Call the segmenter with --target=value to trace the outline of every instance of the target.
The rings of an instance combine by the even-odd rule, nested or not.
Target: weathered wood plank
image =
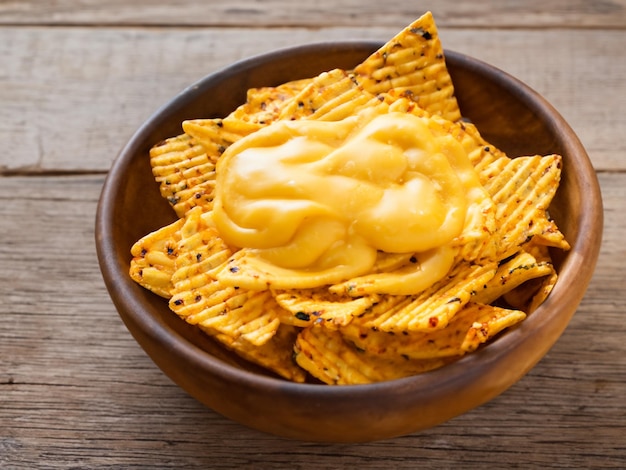
[[[563,27],[624,28],[626,24],[626,0],[587,1],[583,0],[530,0],[522,2],[489,0],[478,2],[460,2],[453,0],[423,1],[418,4],[404,1],[395,1],[382,4],[376,1],[350,0],[341,1],[321,0],[314,2],[291,2],[287,0],[270,0],[261,2],[256,0],[214,0],[209,3],[196,0],[177,1],[153,0],[139,3],[120,0],[64,0],[44,3],[36,0],[17,0],[0,3],[0,24],[95,24],[99,25],[124,24],[142,25],[263,26],[302,26],[327,27],[331,16],[333,25],[354,26],[401,26],[408,19],[431,9],[442,26],[483,27]]]
[[[596,468],[621,466],[626,458],[625,424],[626,420],[626,326],[624,322],[626,278],[622,266],[626,253],[623,242],[626,225],[623,214],[626,197],[626,173],[602,173],[600,177],[606,212],[605,238],[596,274],[579,310],[563,336],[542,362],[514,387],[490,403],[434,429],[419,434],[366,445],[313,445],[282,440],[241,427],[201,406],[169,381],[152,363],[126,331],[106,293],[96,261],[93,230],[94,214],[104,176],[26,177],[2,177],[0,187],[1,240],[0,249],[0,435],[0,467],[13,469],[28,468],[302,468],[415,468],[416,462],[426,462],[433,467],[489,468],[507,466]]]
[[[626,277],[623,273],[626,187],[623,131],[626,127],[626,0],[437,1],[377,3],[367,0],[292,2],[285,0],[141,1],[60,0],[53,2],[10,0],[0,4],[0,214],[0,468],[298,468],[399,468],[433,467],[494,468],[510,467],[621,468],[626,460],[626,326],[624,322]],[[471,412],[421,434],[364,445],[315,445],[282,440],[244,428],[203,407],[165,377],[134,341],[118,317],[104,287],[97,264],[93,228],[96,206],[103,178],[118,150],[146,117],[176,93],[199,78],[238,59],[290,45],[338,39],[386,39],[428,8],[435,14],[445,47],[479,57],[517,76],[548,98],[578,132],[600,174],[605,206],[605,236],[597,271],[579,310],[564,335],[539,365],[502,396]]]
[[[341,39],[373,39],[385,41],[398,31],[395,27],[328,28],[317,30],[303,28],[260,30],[239,29],[75,28],[12,27],[0,29],[0,138],[5,151],[0,154],[0,172],[77,171],[106,171],[120,148],[144,119],[183,88],[205,75],[236,60],[290,45]],[[568,29],[543,31],[512,30],[442,29],[441,35],[444,46],[485,60],[520,78],[545,96],[568,120],[587,148],[598,169],[624,169],[626,144],[622,136],[626,123],[626,47],[626,30],[605,31]]]

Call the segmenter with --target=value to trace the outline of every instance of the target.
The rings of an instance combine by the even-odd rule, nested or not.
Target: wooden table
[[[391,1],[333,0],[299,3],[286,0],[142,1],[101,0],[17,1],[0,1],[0,412],[0,468],[384,468],[619,467],[626,466],[626,141],[626,1],[531,0],[523,2]],[[433,10],[445,48],[473,55],[512,73],[544,95],[566,117],[587,148],[600,179],[606,212],[604,243],[594,279],[569,328],[542,362],[517,384],[492,402],[429,431],[401,438],[361,445],[325,445],[287,441],[240,426],[203,407],[163,375],[130,336],[114,309],[101,278],[94,247],[94,217],[102,182],[118,150],[150,114],[189,83],[238,59],[284,46],[335,39],[387,39],[427,9]]]

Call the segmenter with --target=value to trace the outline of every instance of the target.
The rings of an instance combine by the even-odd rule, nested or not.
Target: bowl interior
[[[246,90],[251,87],[276,85],[289,80],[313,76],[336,67],[350,69],[381,45],[373,42],[349,42],[334,44],[318,44],[287,49],[239,62],[192,85],[159,110],[139,129],[120,153],[105,182],[98,210],[96,233],[98,254],[105,282],[118,311],[129,329],[156,363],[175,381],[197,398],[212,406],[211,401],[189,375],[189,370],[211,369],[258,386],[273,387],[283,393],[299,388],[322,402],[334,394],[338,407],[350,409],[358,396],[381,391],[386,385],[348,387],[350,392],[338,392],[336,387],[289,384],[223,350],[195,327],[187,324],[170,311],[166,301],[138,286],[129,278],[130,247],[142,236],[175,220],[174,212],[160,195],[149,166],[148,151],[156,142],[181,133],[182,120],[224,116],[245,101]],[[484,138],[512,156],[557,153],[565,156],[562,182],[550,212],[572,246],[573,250],[555,259],[561,278],[547,302],[521,324],[486,347],[445,368],[402,381],[401,391],[424,392],[424,403],[465,388],[468,399],[426,422],[442,421],[481,403],[500,393],[527,372],[547,351],[562,332],[581,299],[595,266],[601,238],[602,210],[598,183],[586,153],[572,130],[557,112],[537,94],[506,73],[461,54],[447,50],[446,58],[463,116],[475,123]],[[384,431],[376,437],[386,437],[419,427],[407,425]],[[492,367],[504,361],[511,362],[510,372],[503,374]],[[178,366],[163,355],[164,344],[170,357],[179,359]],[[486,380],[487,386],[467,385],[481,378]],[[237,375],[239,369],[252,373]],[[349,440],[364,440],[362,435]]]

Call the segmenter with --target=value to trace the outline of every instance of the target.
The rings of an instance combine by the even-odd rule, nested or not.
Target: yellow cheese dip
[[[430,119],[406,113],[368,110],[337,122],[305,120],[277,122],[233,144],[218,162],[213,220],[223,239],[231,246],[248,249],[247,263],[272,277],[271,288],[315,287],[344,281],[371,272],[379,252],[396,253],[412,253],[436,261],[436,268],[422,274],[422,284],[432,284],[445,275],[454,260],[448,246],[463,230],[469,205],[468,196],[476,188],[482,189],[463,147],[452,137],[433,125]],[[248,280],[248,289],[265,287]]]

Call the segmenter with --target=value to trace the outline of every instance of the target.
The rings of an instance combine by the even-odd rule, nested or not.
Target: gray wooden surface
[[[298,3],[285,0],[257,1],[60,1],[0,1],[0,364],[0,468],[326,468],[475,468],[536,467],[617,468],[626,466],[626,280],[623,265],[626,260],[626,46],[626,1],[555,1],[501,2],[325,0]],[[337,39],[377,39],[383,42],[427,9],[434,12],[444,46],[490,62],[528,83],[547,98],[567,118],[587,148],[599,176],[605,204],[605,237],[596,274],[578,311],[562,338],[538,366],[498,399],[434,429],[396,439],[360,445],[324,445],[288,441],[247,429],[222,417],[191,399],[158,370],[127,332],[110,301],[99,272],[94,245],[94,218],[101,185],[118,151],[144,119],[185,86],[235,60],[289,45]]]

